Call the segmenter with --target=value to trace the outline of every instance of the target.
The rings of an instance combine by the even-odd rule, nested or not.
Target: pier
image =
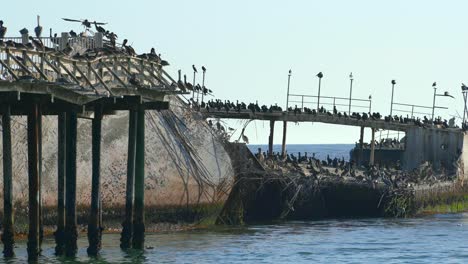
[[[42,146],[47,143],[42,141],[42,116],[56,116],[58,125],[57,166],[58,170],[57,189],[57,228],[55,232],[56,255],[76,256],[77,247],[76,180],[82,176],[77,174],[77,122],[79,118],[92,119],[92,170],[91,201],[88,225],[89,255],[97,255],[101,247],[102,224],[101,189],[101,139],[102,119],[107,115],[111,115],[118,111],[128,111],[130,116],[129,126],[127,186],[126,199],[127,203],[122,235],[122,248],[143,249],[144,243],[145,221],[144,217],[145,135],[145,111],[168,109],[170,105],[164,96],[186,93],[174,85],[175,81],[164,69],[160,59],[148,58],[140,58],[126,52],[123,46],[104,40],[102,33],[97,32],[92,36],[72,36],[68,33],[62,33],[60,37],[46,38],[30,38],[27,32],[17,38],[0,38],[0,113],[2,120],[4,200],[3,240],[5,257],[14,257],[14,212],[12,202],[14,195],[12,185],[13,180],[12,165],[11,116],[27,116],[29,220],[29,227],[27,249],[29,260],[36,260],[40,253],[43,234],[41,188],[42,160]]]

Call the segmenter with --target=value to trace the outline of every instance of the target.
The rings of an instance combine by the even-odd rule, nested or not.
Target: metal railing
[[[418,105],[401,103],[395,103],[395,101],[392,105],[392,110],[401,113],[405,113],[409,115],[411,119],[413,119],[418,115],[422,115],[430,117],[431,115],[430,111],[432,111],[433,107],[427,106]],[[436,108],[443,109],[448,109],[448,107],[438,107]],[[431,110],[428,112],[423,112],[424,110],[422,109],[426,109]],[[402,107],[402,109],[396,108],[393,107],[396,106]]]
[[[352,107],[360,109],[353,112],[360,112],[365,111],[371,112],[372,108],[372,99],[351,99],[351,104],[350,103],[350,98],[324,96],[320,96],[320,105],[327,109],[327,106],[332,106],[331,110],[335,109],[336,106],[337,111],[348,112],[349,110],[349,106],[351,105],[351,113],[353,111]],[[288,94],[288,102],[300,104],[301,111],[306,107],[318,110],[316,106],[318,101],[318,96],[308,95],[292,94]]]

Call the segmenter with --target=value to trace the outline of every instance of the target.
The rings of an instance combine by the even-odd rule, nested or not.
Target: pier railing
[[[302,110],[306,107],[310,109],[314,109],[318,110],[317,108],[318,99],[320,98],[320,107],[324,106],[323,107],[327,110],[333,111],[336,106],[337,111],[348,112],[349,110],[349,106],[351,105],[351,112],[365,112],[363,111],[371,112],[372,108],[372,99],[358,99],[352,98],[350,104],[350,98],[339,97],[321,96],[306,95],[296,94],[288,94],[288,102],[294,104],[289,104],[289,107],[294,107],[296,106]]]
[[[422,115],[430,117],[432,115],[431,112],[433,108],[434,107],[418,105],[401,103],[395,103],[395,101],[392,105],[392,111],[395,112],[400,113],[404,113],[407,115],[412,119]],[[436,108],[443,109],[448,109],[448,107],[441,107],[437,106]],[[397,108],[394,107],[396,106]]]

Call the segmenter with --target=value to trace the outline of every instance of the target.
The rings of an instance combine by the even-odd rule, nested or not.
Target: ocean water
[[[339,159],[344,158],[347,162],[349,159],[351,149],[356,145],[353,144],[291,144],[286,145],[286,149],[287,153],[294,154],[297,158],[299,151],[303,156],[306,151],[307,155],[311,157],[315,153],[315,157],[321,160],[325,160],[328,154],[332,159],[336,157]],[[258,148],[262,148],[262,152],[268,152],[268,145],[256,145],[252,144],[247,146],[254,154],[258,152]],[[281,144],[273,144],[273,152],[281,152]]]
[[[402,219],[386,218],[358,219],[334,219],[315,221],[292,221],[240,227],[218,227],[207,230],[159,233],[147,233],[146,238],[147,249],[143,251],[122,251],[119,247],[119,234],[104,234],[103,239],[103,248],[98,258],[89,258],[86,253],[87,242],[86,235],[81,235],[78,242],[80,249],[76,258],[70,259],[54,256],[54,240],[50,238],[45,239],[39,263],[468,263],[468,212],[458,214],[442,214],[417,218]],[[287,147],[290,152],[316,152],[316,155],[345,156],[353,146],[349,145],[292,145]],[[15,258],[8,260],[0,258],[0,262],[13,263],[25,263],[27,259],[26,250],[26,241],[18,241]],[[255,150],[258,146],[249,146]]]

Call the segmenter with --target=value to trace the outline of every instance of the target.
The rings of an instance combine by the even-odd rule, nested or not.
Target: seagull
[[[37,19],[37,24],[38,24],[36,28],[34,29],[36,37],[39,38],[40,38],[42,33],[42,29],[43,29],[41,25],[40,27],[40,17],[38,14]]]

